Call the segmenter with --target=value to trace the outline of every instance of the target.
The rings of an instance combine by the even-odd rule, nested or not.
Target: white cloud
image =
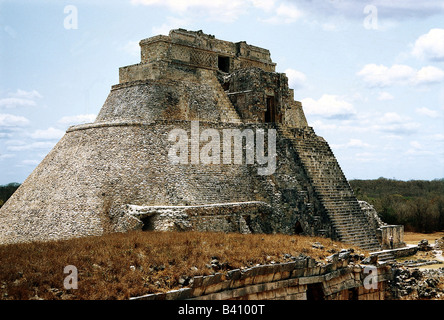
[[[17,107],[30,107],[36,106],[36,102],[32,100],[28,99],[14,98],[2,98],[4,99],[0,99],[0,107],[12,108]]]
[[[387,132],[395,134],[400,135],[410,134],[417,131],[421,124],[411,121],[410,117],[400,115],[395,112],[387,112],[375,120],[375,124],[371,127],[375,130],[382,132]]]
[[[18,90],[14,93],[8,93],[9,97],[1,99],[0,100],[0,107],[12,108],[19,107],[32,107],[37,105],[37,104],[34,100],[38,98],[42,98],[42,95],[37,91],[36,90],[28,91],[17,89]]]
[[[377,99],[381,101],[392,100],[394,99],[393,95],[389,94],[391,93],[385,92],[381,92],[378,97]]]
[[[383,65],[367,64],[356,74],[362,77],[365,82],[372,86],[380,86],[382,87],[391,85],[395,83],[405,82],[409,79],[414,75],[414,70],[410,67],[403,65],[395,65],[390,68]]]
[[[383,131],[399,135],[402,135],[411,134],[417,131],[421,124],[413,122],[409,122],[407,123],[401,123],[386,125],[388,126],[379,127],[380,131]]]
[[[96,115],[94,114],[79,114],[81,115],[67,116],[63,117],[59,120],[58,121],[59,124],[64,125],[74,125],[79,124],[90,123],[95,121]]]
[[[254,7],[261,9],[265,11],[269,11],[274,7],[276,0],[251,0],[251,4],[252,3]]]
[[[11,96],[19,98],[34,99],[39,98],[43,98],[43,97],[37,90],[27,91],[19,89],[16,89],[18,90],[14,93],[10,94]]]
[[[368,152],[357,152],[352,160],[365,163],[372,162],[370,163],[381,162],[386,161],[386,159],[379,154],[376,154]]]
[[[336,119],[332,122],[331,118],[327,121],[316,119],[311,122],[311,126],[318,132],[325,135],[329,135],[333,131],[339,134],[346,134],[353,137],[364,136],[379,136],[386,140],[403,139],[407,136],[416,133],[421,126],[420,122],[415,122],[411,117],[399,114],[395,112],[387,112],[382,114],[376,113],[358,113],[349,118],[345,117]],[[361,144],[359,140],[355,138],[356,140],[351,139],[348,145],[342,144],[337,144],[336,147],[360,147],[371,147],[368,145]]]
[[[56,144],[53,142],[44,141],[40,142],[35,142],[26,144],[12,145],[8,146],[6,150],[13,151],[24,151],[35,150],[50,149]]]
[[[422,68],[417,72],[415,81],[419,84],[426,83],[430,83],[441,82],[444,78],[444,71],[436,67],[432,66],[428,66]]]
[[[435,28],[430,30],[427,34],[421,35],[416,41],[412,50],[413,55],[419,58],[427,58],[433,60],[444,60],[444,29]]]
[[[185,1],[181,0],[131,0],[131,3],[135,5],[158,6],[163,6],[167,8],[172,12],[180,14],[189,17],[204,14],[207,19],[227,22],[231,22],[236,20],[243,14],[247,13],[252,6],[261,9],[270,8],[270,5],[266,5],[264,1],[252,0],[233,0],[229,1],[221,0],[189,0]]]
[[[335,23],[330,22],[326,22],[321,25],[322,29],[326,31],[337,31],[339,28],[337,24]]]
[[[323,94],[317,101],[311,98],[306,98],[301,100],[305,113],[308,115],[319,115],[328,118],[346,118],[356,114],[355,109],[352,104],[346,101],[342,98],[336,95]]]
[[[371,146],[367,143],[366,143],[359,139],[350,139],[348,143],[347,142],[347,147],[355,147],[359,148],[364,147],[369,147]]]
[[[414,148],[410,148],[405,152],[407,155],[416,156],[433,155],[435,154],[431,151],[425,150],[419,150]]]
[[[421,107],[423,108],[417,108],[415,111],[416,113],[427,116],[432,118],[436,118],[441,116],[441,115],[438,111],[434,110],[432,110],[426,107]]]
[[[320,120],[315,120],[311,122],[311,126],[317,130],[326,131],[339,129],[337,125],[330,122],[326,123]]]
[[[152,34],[157,35],[161,34],[162,35],[168,35],[170,30],[174,29],[187,27],[190,23],[190,21],[188,18],[180,19],[172,17],[167,17],[167,22],[162,24],[162,25],[157,27],[155,26],[152,27]],[[139,53],[139,48],[138,51]]]
[[[13,154],[0,154],[0,160],[7,159],[9,159],[15,157],[15,155]]]
[[[369,4],[374,5],[378,10],[378,14],[381,18],[379,20],[398,19],[422,18],[438,14],[442,14],[444,11],[444,5],[441,1],[431,0],[424,0],[420,1],[414,0],[393,0],[389,1],[385,0],[375,0],[367,1],[345,0],[333,0],[329,1],[321,0],[312,0],[308,1],[298,1],[298,4],[305,10],[310,12],[321,13],[327,17],[338,16],[361,20],[365,18],[363,11],[364,7]]]
[[[54,139],[60,140],[58,139],[62,138],[65,132],[61,130],[51,127],[45,130],[37,130],[32,133],[31,132],[31,137],[34,139],[53,140]]]
[[[269,18],[260,20],[267,23],[276,24],[289,24],[295,22],[303,16],[303,12],[297,8],[297,7],[292,4],[288,3],[281,3],[275,10],[275,14]]]
[[[26,118],[22,116],[18,116],[10,114],[0,114],[0,127],[5,127],[10,128],[8,127],[24,126],[29,124],[29,120]]]
[[[422,149],[423,148],[421,144],[417,141],[411,141],[410,144],[413,148],[420,149]]]
[[[370,144],[366,143],[359,139],[357,139],[351,138],[347,143],[343,144],[331,144],[331,147],[334,149],[339,149],[358,148],[367,148],[372,147]]]
[[[408,120],[408,118],[402,116],[395,112],[387,112],[379,118],[379,122],[383,123],[384,124],[389,124],[402,123],[406,120]]]
[[[431,136],[431,139],[437,141],[444,141],[444,134],[435,134]]]
[[[289,23],[293,22],[297,20],[302,16],[302,12],[295,6],[291,4],[283,3],[276,9],[276,13],[278,17],[280,17],[284,19],[283,23]]]
[[[22,163],[21,164],[25,165],[36,166],[40,163],[40,160],[24,160],[20,162]]]
[[[287,75],[288,79],[289,87],[295,89],[302,88],[306,81],[306,75],[303,73],[294,69],[287,69],[283,72]]]
[[[405,153],[408,155],[418,156],[421,155],[431,155],[435,154],[431,151],[427,150],[425,150],[422,144],[417,141],[411,141],[410,144],[411,148],[408,149]]]
[[[171,12],[186,17],[204,17],[208,20],[215,20],[229,22],[237,20],[241,15],[246,14],[253,9],[258,9],[268,13],[274,12],[271,17],[261,21],[271,23],[290,23],[298,20],[303,16],[308,15],[325,17],[322,27],[329,30],[336,29],[338,25],[325,22],[330,19],[347,18],[351,20],[363,20],[366,16],[363,12],[365,5],[371,4],[377,7],[380,18],[378,29],[382,29],[382,24],[387,25],[393,24],[401,19],[416,17],[422,18],[444,13],[444,5],[435,0],[425,0],[421,1],[411,0],[396,0],[392,1],[380,0],[374,0],[364,4],[360,1],[352,0],[336,0],[329,1],[321,0],[299,1],[271,0],[233,0],[229,1],[221,0],[131,0],[131,4],[138,5],[165,7]]]
[[[419,70],[418,71],[409,66],[396,64],[390,67],[382,65],[371,64],[367,64],[356,74],[361,77],[362,77],[365,82],[372,87],[385,87],[395,85],[413,85],[426,84],[440,82],[444,80],[444,71],[438,68],[431,66],[424,67]]]

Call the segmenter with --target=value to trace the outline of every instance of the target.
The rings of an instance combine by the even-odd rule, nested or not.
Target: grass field
[[[0,245],[0,299],[80,299],[84,300],[105,299],[123,299],[148,293],[161,292],[180,288],[183,281],[197,275],[204,275],[257,265],[291,261],[291,256],[307,255],[318,260],[324,259],[333,252],[351,246],[325,238],[283,235],[206,233],[192,232],[138,232],[133,232],[50,242],[37,242],[24,244]],[[63,272],[67,265],[75,266],[78,271],[78,289],[64,289],[64,280],[68,275]],[[416,244],[423,239],[428,239],[432,244],[436,238],[444,237],[444,232],[429,234],[422,234],[407,232],[404,239],[407,243]],[[325,248],[319,250],[311,245],[315,242],[321,243]],[[211,268],[211,261],[218,259],[218,269]],[[354,247],[355,252],[369,256],[367,252]]]
[[[307,255],[317,259],[323,259],[334,251],[351,246],[325,238],[283,235],[206,233],[192,232],[137,232],[113,234],[100,237],[93,237],[51,242],[5,245],[0,245],[0,299],[30,299],[34,298],[53,299],[123,299],[149,293],[166,291],[179,288],[182,280],[197,275],[203,275],[256,265],[290,261],[291,256]],[[63,272],[66,265],[74,265],[78,271],[78,289],[64,290],[64,280],[68,275]],[[218,259],[220,271],[211,267],[211,260]],[[324,249],[316,249],[312,245],[316,241],[323,245]],[[369,254],[359,249],[354,248],[357,253]]]
[[[432,244],[437,239],[444,237],[444,231],[439,231],[441,232],[425,233],[405,232],[404,235],[404,241],[408,244],[418,244],[418,242],[424,239],[426,239]]]

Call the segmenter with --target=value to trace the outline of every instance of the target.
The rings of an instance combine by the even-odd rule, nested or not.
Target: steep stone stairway
[[[215,94],[218,101],[218,104],[221,108],[221,121],[224,122],[238,123],[236,124],[242,123],[238,113],[225,92],[214,74],[214,71],[208,70],[200,70],[200,75],[203,83],[210,85],[212,89]]]
[[[374,229],[368,227],[368,221],[357,200],[335,157],[328,144],[322,137],[317,136],[311,127],[302,129],[290,128],[277,124],[277,132],[290,141],[297,153],[308,176],[317,196],[325,210],[337,234],[339,240],[354,245],[371,252],[382,251]],[[391,253],[387,252],[377,256],[379,261],[388,261],[394,259]]]

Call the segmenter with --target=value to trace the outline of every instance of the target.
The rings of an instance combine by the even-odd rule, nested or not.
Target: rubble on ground
[[[394,270],[394,276],[390,283],[392,290],[393,299],[413,300],[418,299],[444,299],[444,268],[434,269],[426,269],[420,270],[419,268],[409,269],[402,267]]]

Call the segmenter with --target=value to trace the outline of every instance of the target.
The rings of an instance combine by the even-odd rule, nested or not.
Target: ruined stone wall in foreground
[[[335,260],[327,264],[320,263],[308,257],[290,263],[263,265],[242,270],[238,269],[230,271],[226,274],[218,273],[213,275],[193,277],[191,286],[168,292],[152,294],[131,298],[131,300],[182,300],[186,299],[197,300],[385,300],[390,295],[387,281],[392,279],[392,269],[388,266],[368,266],[350,263],[349,258]],[[374,278],[369,277],[371,268]]]

